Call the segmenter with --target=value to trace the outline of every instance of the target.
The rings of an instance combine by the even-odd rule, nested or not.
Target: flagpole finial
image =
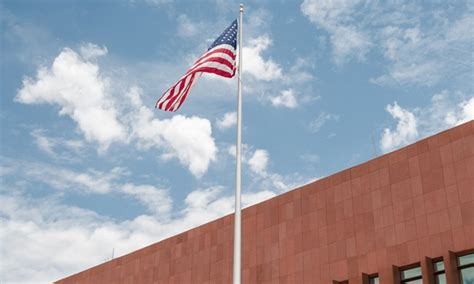
[[[243,12],[244,10],[244,6],[241,2],[240,7],[240,11]]]

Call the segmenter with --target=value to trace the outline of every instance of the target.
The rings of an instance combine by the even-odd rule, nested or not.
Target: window
[[[401,268],[400,277],[401,283],[418,284],[422,284],[422,274],[421,267],[417,263],[416,266],[412,266],[402,269]]]
[[[472,251],[471,253],[463,255],[459,255],[458,258],[458,267],[460,278],[461,283],[466,284],[474,284],[474,254]]]
[[[440,259],[434,259],[432,264],[433,264],[434,279],[436,284],[444,284],[448,283],[446,281],[445,267],[444,262],[442,258],[438,258]]]
[[[369,280],[368,283],[371,284],[379,284],[379,278],[378,274],[373,275],[369,276]]]

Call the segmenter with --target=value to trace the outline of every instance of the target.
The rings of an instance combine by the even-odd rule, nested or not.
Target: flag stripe
[[[187,87],[186,81],[188,81],[189,77],[187,77],[183,80],[181,80],[180,84],[174,88],[175,91],[177,87],[178,89],[175,93],[175,94],[170,96],[170,98],[166,104],[166,107],[167,109],[173,104],[177,97],[179,97],[179,96],[184,88]]]
[[[235,50],[226,48],[218,48],[216,49],[210,50],[197,60],[191,68],[193,67],[201,61],[213,55],[218,55],[216,56],[224,57],[223,54],[228,55],[232,61],[235,60],[236,57]]]
[[[181,78],[164,93],[155,105],[155,107],[167,111],[176,111],[180,107],[187,97],[193,85],[195,84],[197,75],[201,75],[205,73],[215,74],[229,79],[235,75],[236,67],[236,57],[237,21],[234,21],[214,42],[206,53],[196,60],[195,62]]]
[[[171,110],[173,109],[176,104],[177,103],[178,103],[180,99],[189,89],[191,85],[190,83],[194,76],[194,74],[190,74],[184,81],[186,81],[186,86],[182,89],[180,89],[179,93],[167,104],[166,109]]]
[[[197,66],[190,72],[189,73],[193,72],[197,72],[201,69],[205,67],[211,67],[213,66],[223,71],[227,71],[231,73],[234,68],[234,64],[231,63],[224,59],[220,58],[212,58],[208,60]]]
[[[187,72],[188,73],[193,72],[193,70],[197,68],[206,63],[211,62],[216,62],[225,65],[229,68],[231,69],[234,68],[235,64],[235,61],[229,61],[228,59],[221,57],[210,57],[212,58],[207,58],[207,59],[194,66],[192,66],[194,67]]]
[[[182,97],[178,100],[178,104],[173,107],[172,111],[177,111],[175,110],[179,109],[179,108],[186,98],[190,91],[190,90],[196,81],[195,80],[195,75],[199,73],[194,73],[188,86],[187,90],[183,93]]]
[[[169,107],[175,99],[179,96],[183,89],[187,86],[187,82],[189,82],[190,77],[188,73],[188,76],[185,77],[180,80],[179,82],[175,84],[174,88],[174,92],[167,97],[164,103],[165,109],[168,109]]]

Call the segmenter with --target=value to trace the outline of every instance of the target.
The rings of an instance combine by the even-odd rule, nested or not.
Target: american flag
[[[215,40],[206,53],[199,58],[188,70],[184,76],[180,78],[177,82],[168,89],[156,103],[155,107],[167,111],[177,111],[186,98],[196,81],[196,77],[205,73],[215,74],[227,78],[231,78],[235,75],[236,67],[236,61],[237,31],[238,27],[237,20],[234,20],[230,26]]]

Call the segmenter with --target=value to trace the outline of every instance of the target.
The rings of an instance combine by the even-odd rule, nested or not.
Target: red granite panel
[[[457,183],[457,185],[459,197],[460,202],[465,202],[474,200],[474,178],[469,178],[464,180]]]
[[[471,201],[467,202],[461,203],[461,210],[462,220],[463,224],[470,225],[474,225],[474,201]]]
[[[474,155],[471,156],[465,159],[467,171],[467,174],[468,178],[474,178]],[[474,138],[472,142],[474,143]]]
[[[463,221],[462,217],[461,208],[459,205],[456,205],[449,208],[449,221],[451,228],[456,228],[463,225],[462,222]]]
[[[454,163],[455,167],[456,177],[457,183],[463,182],[464,181],[469,178],[469,172],[467,167],[467,163],[466,159],[461,159],[463,160],[459,160]]]
[[[362,283],[362,274],[379,273],[381,283],[394,284],[392,265],[401,266],[422,261],[427,257],[449,256],[448,251],[460,251],[474,247],[474,148],[474,122],[472,121],[368,162],[354,167],[243,210],[242,217],[242,279],[244,283],[328,283],[349,279],[349,284]],[[57,283],[232,283],[233,216],[229,215],[210,223],[64,279]],[[448,278],[455,279],[449,273]]]

